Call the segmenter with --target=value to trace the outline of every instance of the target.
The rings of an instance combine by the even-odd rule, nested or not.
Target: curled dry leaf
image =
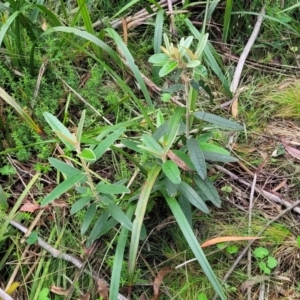
[[[90,300],[90,293],[88,293],[84,295],[79,298],[79,300]]]
[[[159,295],[159,290],[161,285],[163,281],[163,279],[171,270],[171,268],[169,267],[163,267],[158,273],[154,281],[153,285],[154,295],[151,300],[157,300]]]
[[[233,100],[231,108],[231,112],[234,119],[236,119],[238,114],[238,99],[236,96]]]
[[[102,297],[103,300],[108,300],[108,296],[109,288],[106,281],[99,279],[97,282],[98,289],[98,293],[100,297]]]
[[[234,236],[222,236],[224,237],[219,237],[211,239],[205,242],[201,245],[201,248],[208,247],[212,245],[213,245],[224,242],[237,241],[253,240],[257,239],[261,239],[263,237],[252,237]]]
[[[284,146],[286,150],[292,157],[297,159],[300,160],[300,150],[297,149],[288,145],[287,143],[283,143]]]
[[[256,283],[260,283],[264,281],[269,280],[270,278],[269,276],[261,275],[260,276],[256,276],[252,277],[245,281],[243,283],[240,288],[240,289],[242,292],[246,292],[248,288],[249,288],[256,284]]]
[[[40,205],[39,204],[35,204],[30,202],[27,202],[21,206],[20,211],[25,212],[33,212],[39,209],[40,209]]]
[[[51,289],[51,292],[57,295],[67,296],[69,292],[69,290],[68,289],[64,289],[58,286],[53,286],[55,285],[51,286],[50,291]]]

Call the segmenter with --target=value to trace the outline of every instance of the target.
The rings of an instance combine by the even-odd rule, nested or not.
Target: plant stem
[[[190,137],[189,136],[190,126],[190,105],[191,105],[189,97],[189,82],[183,70],[181,77],[184,82],[185,88],[185,96],[184,94],[186,105],[186,138]]]

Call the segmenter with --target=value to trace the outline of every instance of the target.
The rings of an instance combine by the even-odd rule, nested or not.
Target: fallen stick
[[[65,253],[62,252],[53,247],[42,239],[38,237],[38,242],[37,240],[38,245],[47,251],[55,258],[60,258],[66,261],[70,262],[79,269],[80,269],[84,266],[83,262],[69,254]],[[99,277],[94,271],[90,271],[84,268],[84,272],[89,275],[94,279],[97,281],[98,285],[100,285],[109,288],[109,285],[107,281],[102,278]],[[18,222],[14,220],[10,220],[10,224],[24,233],[25,233],[29,230],[24,226],[22,225]],[[127,300],[127,298],[120,294],[118,294],[118,300]],[[7,298],[5,299],[10,300],[14,300],[11,298],[12,299]],[[3,298],[1,294],[0,295]]]
[[[290,207],[291,204],[287,201],[271,193],[259,188],[260,187],[255,186],[255,190],[266,198],[270,200],[286,207]],[[228,170],[218,165],[215,165],[216,169],[217,169],[223,173],[228,175],[229,176],[234,180],[239,182],[249,187],[251,186],[251,183],[247,182],[247,181],[240,178],[239,177]],[[300,208],[298,207],[293,207],[293,211],[297,213],[298,214],[300,214]]]
[[[258,18],[251,35],[241,55],[236,68],[230,88],[230,89],[234,96],[236,92],[240,81],[240,79],[245,62],[254,43],[256,39],[260,29],[265,13],[265,8],[263,7]]]
[[[14,299],[3,290],[0,288],[0,299],[5,300],[12,300]]]

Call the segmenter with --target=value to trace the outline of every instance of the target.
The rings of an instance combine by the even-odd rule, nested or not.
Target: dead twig
[[[255,189],[258,193],[262,195],[269,200],[273,201],[273,202],[277,203],[286,207],[290,207],[291,204],[287,201],[275,195],[256,186]],[[214,167],[223,173],[226,174],[230,176],[230,178],[243,184],[249,187],[251,186],[251,183],[247,182],[247,181],[240,178],[239,177],[228,170],[218,165],[214,165],[216,166]],[[300,214],[300,208],[298,207],[293,207],[293,211],[297,213],[298,214]]]
[[[253,202],[255,189],[257,178],[257,173],[255,173],[254,176],[251,188],[251,191],[249,201],[249,206],[248,229],[248,233],[250,237],[252,234],[251,230],[252,226],[252,216]],[[247,273],[249,279],[251,276],[251,255],[252,257],[251,250],[251,241],[249,241],[248,244],[249,248],[248,253],[248,260]],[[247,294],[248,300],[251,300],[251,285],[248,289]]]
[[[0,288],[0,298],[4,300],[12,300],[14,299],[3,290]]]
[[[263,7],[262,9],[255,25],[252,33],[243,51],[238,62],[234,75],[230,88],[231,92],[235,95],[236,92],[240,81],[240,79],[245,62],[248,55],[256,39],[260,29],[265,13],[265,8]]]
[[[81,269],[84,265],[85,264],[78,259],[69,254],[63,252],[56,249],[39,237],[37,241],[38,245],[47,251],[55,258],[60,258],[66,261],[71,262],[76,268]],[[107,286],[108,288],[109,284],[104,279],[99,277],[94,271],[90,271],[86,269],[84,269],[84,273],[88,274],[89,275],[99,283],[99,281],[102,285],[103,286]],[[16,221],[14,220],[10,220],[10,224],[24,233],[25,233],[29,230],[28,229]],[[127,300],[127,298],[120,294],[118,294],[118,300]]]

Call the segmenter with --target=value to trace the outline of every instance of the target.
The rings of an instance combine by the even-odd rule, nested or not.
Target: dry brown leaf
[[[279,190],[283,187],[286,186],[287,180],[288,179],[284,179],[284,180],[280,182],[277,186],[272,189],[271,192],[273,192],[273,193],[278,191]]]
[[[55,201],[51,202],[52,206],[57,207],[64,208],[64,207],[68,208],[69,206],[69,204],[64,200],[53,200]]]
[[[51,292],[57,295],[67,296],[68,295],[69,291],[68,289],[64,289],[60,287],[56,286],[51,286],[50,291],[51,289]]]
[[[20,211],[25,212],[33,212],[39,209],[40,209],[40,205],[39,204],[35,204],[30,202],[27,202],[21,206]]]
[[[109,289],[106,281],[100,279],[100,280],[97,281],[98,291],[99,296],[102,297],[103,300],[108,300],[108,295]]]
[[[48,28],[48,26],[45,20],[42,24],[42,26],[41,26],[43,31],[46,31]]]
[[[182,160],[171,150],[170,150],[167,152],[167,156],[179,167],[184,170],[189,171],[191,170],[189,166]]]
[[[232,115],[234,119],[236,119],[238,114],[238,98],[236,98],[238,97],[234,98],[232,103],[231,110]]]
[[[158,273],[154,281],[153,285],[154,295],[151,300],[157,300],[159,296],[159,289],[163,281],[163,279],[171,270],[171,268],[169,267],[163,267]]]
[[[122,22],[123,34],[123,39],[126,46],[128,43],[128,32],[127,23],[125,19],[126,18],[122,18]]]
[[[237,152],[246,153],[252,153],[258,150],[257,149],[257,148],[254,147],[240,146],[239,145],[234,143],[233,145],[233,149],[237,151]]]
[[[89,300],[90,298],[90,293],[88,293],[84,295],[79,298],[79,300]]]
[[[289,144],[284,143],[283,146],[284,144],[285,149],[292,157],[297,159],[300,160],[300,151],[297,149],[288,145]]]
[[[202,248],[207,247],[220,243],[224,242],[237,241],[253,240],[257,239],[261,239],[263,237],[252,237],[234,236],[222,236],[224,237],[219,237],[211,239],[205,242],[201,245]]]
[[[243,292],[247,291],[247,289],[251,287],[257,283],[261,283],[262,282],[270,279],[270,277],[269,276],[259,275],[260,276],[255,276],[251,278],[250,278],[244,282],[243,283],[240,288],[241,291]]]

